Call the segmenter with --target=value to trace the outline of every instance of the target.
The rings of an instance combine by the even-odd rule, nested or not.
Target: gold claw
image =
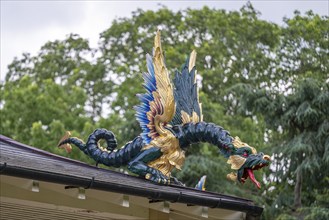
[[[145,179],[149,180],[151,178],[151,174],[149,173],[148,172],[145,176]]]

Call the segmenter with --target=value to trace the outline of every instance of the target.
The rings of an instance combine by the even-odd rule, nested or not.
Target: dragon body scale
[[[157,183],[164,184],[172,183],[182,185],[180,181],[170,175],[174,168],[181,169],[185,158],[185,152],[192,143],[207,142],[218,147],[223,156],[228,159],[227,163],[231,164],[231,168],[234,172],[227,175],[227,179],[244,183],[248,177],[260,189],[260,183],[255,179],[253,171],[269,165],[270,157],[261,153],[257,153],[256,149],[243,142],[237,137],[233,138],[228,131],[217,125],[203,121],[201,104],[199,100],[196,79],[196,70],[195,66],[196,52],[192,52],[180,71],[176,71],[174,80],[172,84],[164,60],[160,39],[160,32],[158,31],[155,37],[153,55],[146,54],[147,67],[148,71],[143,74],[145,93],[137,95],[142,104],[134,107],[136,111],[136,117],[142,129],[142,134],[116,151],[117,142],[113,133],[105,129],[96,129],[89,137],[86,143],[80,139],[67,135],[62,138],[58,146],[70,150],[72,143],[97,162],[108,166],[119,167],[127,164],[130,171],[144,178]],[[106,148],[100,147],[98,142],[103,138],[107,144]]]

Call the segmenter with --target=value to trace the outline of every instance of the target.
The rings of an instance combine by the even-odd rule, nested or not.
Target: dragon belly
[[[182,149],[178,149],[169,153],[165,154],[164,154],[159,158],[155,160],[148,163],[148,167],[149,166],[160,171],[165,175],[169,177],[170,177],[171,173],[171,171],[175,168],[181,170],[181,168],[185,160],[185,151],[181,150]]]
[[[181,168],[185,160],[185,151],[180,148],[178,139],[171,135],[167,135],[169,136],[157,138],[153,141],[152,141],[150,145],[146,145],[143,149],[146,149],[155,146],[160,148],[162,153],[162,156],[157,159],[150,162],[147,165],[162,172],[162,173],[170,178],[171,172],[174,168],[181,170]]]

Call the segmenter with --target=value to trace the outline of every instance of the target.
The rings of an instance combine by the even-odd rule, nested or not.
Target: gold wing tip
[[[191,53],[190,54],[190,59],[191,61],[191,57],[195,62],[197,54],[196,50],[193,49]]]
[[[154,49],[159,48],[160,48],[161,51],[161,31],[158,29],[156,33],[156,35],[154,41]]]
[[[189,70],[190,72],[193,68],[194,67],[195,67],[196,58],[197,54],[195,50],[193,50],[190,55],[189,62]]]

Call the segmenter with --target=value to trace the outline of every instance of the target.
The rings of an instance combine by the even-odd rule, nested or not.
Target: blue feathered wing
[[[164,128],[172,119],[175,113],[175,104],[172,84],[170,80],[169,73],[165,65],[164,59],[161,46],[160,33],[158,30],[155,39],[153,51],[153,57],[147,54],[146,58],[147,68],[148,71],[143,74],[144,84],[144,88],[146,89],[146,93],[137,95],[141,102],[141,104],[134,107],[136,111],[136,118],[139,122],[142,129],[142,133],[141,135],[145,144],[149,144],[151,141],[159,136],[164,137],[170,135],[169,131]]]
[[[195,64],[196,53],[194,50],[186,61],[182,68],[181,72],[176,70],[174,81],[174,95],[176,106],[176,110],[173,119],[170,124],[172,125],[183,124],[191,122],[198,122],[203,120],[201,103],[199,101],[199,97],[197,85],[196,80],[196,74],[197,76]]]

